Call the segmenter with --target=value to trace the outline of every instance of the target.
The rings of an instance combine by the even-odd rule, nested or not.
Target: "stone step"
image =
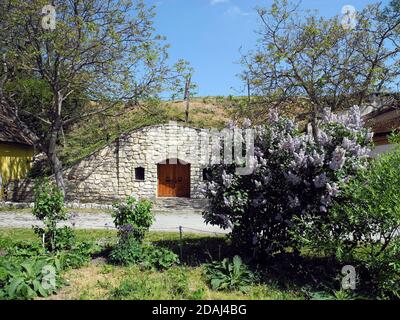
[[[155,198],[154,201],[154,207],[153,207],[155,211],[168,211],[172,210],[179,211],[198,212],[200,213],[206,209],[207,203],[207,199],[200,199],[178,198]]]

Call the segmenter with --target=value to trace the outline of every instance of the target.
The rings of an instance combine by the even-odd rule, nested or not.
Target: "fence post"
[[[182,246],[183,234],[183,230],[182,226],[179,226],[180,240],[179,244],[180,250],[180,259],[182,263],[183,257],[183,250]]]

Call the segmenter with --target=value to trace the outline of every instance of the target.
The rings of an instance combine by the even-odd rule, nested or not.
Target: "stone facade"
[[[208,130],[188,127],[171,123],[163,125],[145,127],[131,132],[120,137],[114,142],[92,154],[74,165],[64,170],[64,176],[67,192],[67,200],[72,201],[106,203],[132,195],[141,198],[157,198],[158,179],[157,174],[157,165],[168,159],[177,159],[181,162],[190,164],[190,198],[202,198],[200,188],[202,181],[203,169],[209,162],[212,148],[215,142],[210,136]],[[31,201],[33,182],[28,180],[10,182],[5,197],[11,201]],[[135,168],[144,168],[144,181],[135,180]]]

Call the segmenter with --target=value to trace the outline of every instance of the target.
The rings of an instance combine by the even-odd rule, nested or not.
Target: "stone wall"
[[[116,141],[94,153],[72,166],[64,170],[64,176],[67,192],[67,200],[72,201],[106,203],[132,195],[138,197],[153,198],[157,196],[158,183],[157,178],[157,164],[168,159],[178,159],[190,164],[190,185],[192,198],[201,198],[202,196],[199,190],[202,180],[202,170],[209,161],[212,147],[215,142],[210,136],[207,130],[181,126],[173,124],[146,127],[121,136]],[[10,201],[22,201],[27,202],[32,201],[32,195],[33,181],[27,180],[10,182],[6,191],[6,199]],[[145,171],[145,181],[135,181],[135,171],[136,167],[143,167]]]

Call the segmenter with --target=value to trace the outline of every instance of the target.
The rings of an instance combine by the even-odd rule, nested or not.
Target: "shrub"
[[[89,263],[93,254],[97,252],[98,246],[94,245],[89,242],[82,242],[74,245],[71,249],[67,251],[63,251],[59,252],[57,256],[60,262],[60,267],[61,265],[62,270],[79,268]]]
[[[144,247],[144,255],[142,259],[143,266],[150,269],[164,270],[171,267],[179,262],[179,258],[175,253],[168,249],[160,247],[152,246],[153,245]]]
[[[76,242],[76,237],[75,233],[71,227],[65,226],[60,228],[56,228],[50,232],[50,229],[46,229],[35,226],[33,228],[35,233],[43,239],[44,234],[44,240],[45,248],[50,251],[70,250]]]
[[[308,224],[315,219],[325,216],[340,191],[339,186],[359,170],[367,166],[369,151],[372,135],[368,130],[363,129],[358,108],[353,108],[347,116],[336,116],[326,109],[316,137],[308,133],[301,133],[291,120],[279,118],[276,112],[271,113],[268,125],[255,128],[254,155],[249,162],[254,171],[248,175],[238,175],[235,170],[238,163],[231,165],[215,165],[211,167],[211,179],[206,184],[205,193],[210,202],[209,210],[203,213],[206,222],[225,228],[232,227],[231,236],[233,243],[244,252],[263,257],[285,250],[289,246],[295,246],[298,240],[292,232],[297,224]]]
[[[47,179],[39,180],[35,183],[34,193],[35,201],[33,211],[32,210],[33,215],[44,223],[45,228],[34,227],[35,233],[40,236],[41,240],[44,235],[44,246],[50,251],[54,251],[71,246],[74,237],[71,229],[67,227],[61,229],[57,229],[57,222],[68,220],[68,214],[64,206],[64,196],[57,186],[56,186]]]
[[[109,258],[111,263],[125,265],[131,265],[138,264],[147,269],[166,270],[179,262],[178,256],[171,251],[165,248],[158,247],[151,245],[145,245],[138,242],[132,238],[130,240],[117,244],[111,252]]]
[[[37,243],[25,242],[20,242],[7,248],[7,255],[16,257],[27,258],[35,257],[46,254],[44,249],[41,245]]]
[[[143,254],[143,249],[142,245],[133,238],[127,238],[122,242],[120,241],[112,250],[109,256],[109,259],[111,263],[123,265],[137,264],[142,260]]]
[[[220,262],[219,261],[206,265],[204,274],[207,280],[210,284],[213,290],[239,290],[244,292],[247,291],[248,286],[255,282],[256,278],[255,274],[250,271],[239,256],[235,256],[231,262],[228,258],[226,258]]]
[[[118,203],[114,204],[114,213],[113,211],[114,223],[119,231],[120,238],[133,236],[138,242],[142,241],[146,233],[149,229],[154,220],[154,216],[151,210],[152,206],[151,202],[143,199],[138,201],[133,197],[128,197],[124,203]],[[125,241],[122,238],[121,241]]]
[[[357,175],[351,178],[347,184],[341,185],[341,193],[334,203],[333,207],[322,221],[314,220],[314,224],[307,227],[302,235],[304,243],[316,251],[324,250],[328,254],[336,256],[341,261],[358,265],[362,276],[361,283],[369,282],[370,288],[375,288],[377,294],[400,298],[400,242],[397,236],[400,229],[400,146],[386,154],[381,155],[371,163],[368,169],[359,171]]]

